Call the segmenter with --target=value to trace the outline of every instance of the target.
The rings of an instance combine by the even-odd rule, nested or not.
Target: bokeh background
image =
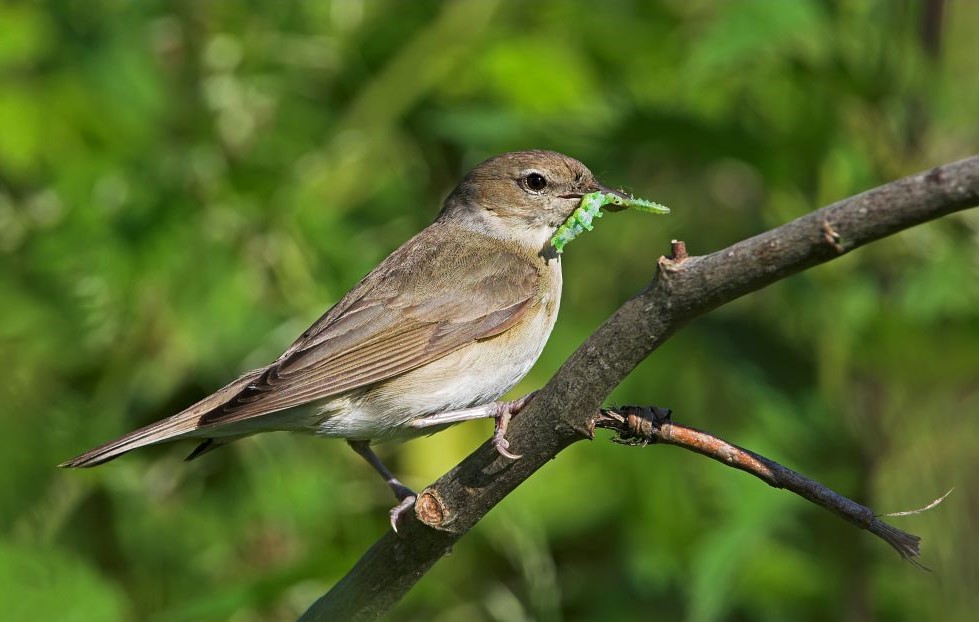
[[[53,466],[86,448],[182,408],[243,371],[269,361],[376,263],[431,220],[454,183],[471,165],[498,152],[533,147],[557,149],[584,160],[602,180],[674,207],[668,219],[628,213],[610,217],[567,249],[562,315],[540,362],[514,394],[538,388],[606,316],[647,282],[671,238],[683,238],[693,253],[707,253],[871,186],[979,151],[979,4],[962,0],[559,2],[246,2],[0,2],[0,599],[10,620],[264,621],[292,619],[347,570],[387,527],[388,489],[342,442],[279,434],[253,438],[184,465],[193,443],[150,448],[95,470],[63,472]],[[926,573],[902,562],[886,545],[810,504],[730,469],[673,448],[623,448],[601,437],[568,450],[498,507],[409,594],[391,620],[973,620],[979,604],[979,212],[927,224],[751,295],[693,323],[632,374],[613,395],[614,402],[671,406],[678,421],[703,427],[779,460],[882,512],[919,507],[955,486],[943,506],[894,523],[923,536]],[[479,422],[381,451],[407,483],[422,488],[488,437],[490,424]]]

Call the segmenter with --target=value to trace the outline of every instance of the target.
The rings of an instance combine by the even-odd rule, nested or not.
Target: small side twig
[[[674,423],[670,419],[671,411],[656,407],[623,406],[623,407],[601,409],[594,426],[616,431],[618,435],[615,440],[620,443],[642,445],[654,443],[669,444],[693,451],[755,476],[774,487],[788,490],[803,497],[883,539],[904,559],[919,567],[925,569],[916,559],[920,554],[920,538],[885,523],[871,510],[813,480],[758,454],[727,442],[709,433]],[[940,503],[943,497],[927,507],[929,509]]]
[[[668,258],[675,262],[683,261],[689,257],[687,249],[684,241],[675,239],[671,241],[671,256]]]

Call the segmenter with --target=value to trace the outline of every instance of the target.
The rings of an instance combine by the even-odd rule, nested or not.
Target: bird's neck
[[[503,218],[488,209],[442,211],[437,221],[447,226],[461,228],[479,235],[497,240],[527,256],[537,257],[546,262],[560,264],[560,257],[554,250],[550,243],[554,228]]]

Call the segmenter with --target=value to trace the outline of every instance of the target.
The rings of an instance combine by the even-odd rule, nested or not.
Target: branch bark
[[[612,390],[642,361],[688,322],[719,306],[800,271],[835,258],[854,249],[907,228],[979,204],[979,155],[898,180],[820,209],[774,229],[705,256],[689,256],[676,251],[673,259],[660,257],[655,277],[643,291],[626,302],[570,357],[509,428],[510,450],[523,456],[517,461],[504,460],[488,442],[418,495],[414,514],[399,524],[399,534],[387,531],[329,592],[314,603],[299,620],[306,622],[329,620],[374,620],[390,609],[451,547],[503,498],[566,447],[579,440],[592,438],[600,407]]]

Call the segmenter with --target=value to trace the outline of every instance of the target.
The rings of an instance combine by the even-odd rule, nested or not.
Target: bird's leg
[[[390,510],[390,520],[393,531],[398,532],[397,524],[401,514],[412,506],[416,499],[416,493],[399,481],[372,450],[367,441],[355,440],[348,440],[349,446],[369,463],[383,478],[399,501],[398,505]]]
[[[517,459],[521,456],[509,452],[509,442],[504,438],[511,418],[520,412],[535,395],[535,391],[527,395],[515,400],[504,402],[494,402],[471,408],[434,414],[414,420],[409,424],[416,428],[426,428],[436,426],[441,426],[476,419],[492,417],[495,421],[495,427],[492,442],[499,454],[510,459]]]

